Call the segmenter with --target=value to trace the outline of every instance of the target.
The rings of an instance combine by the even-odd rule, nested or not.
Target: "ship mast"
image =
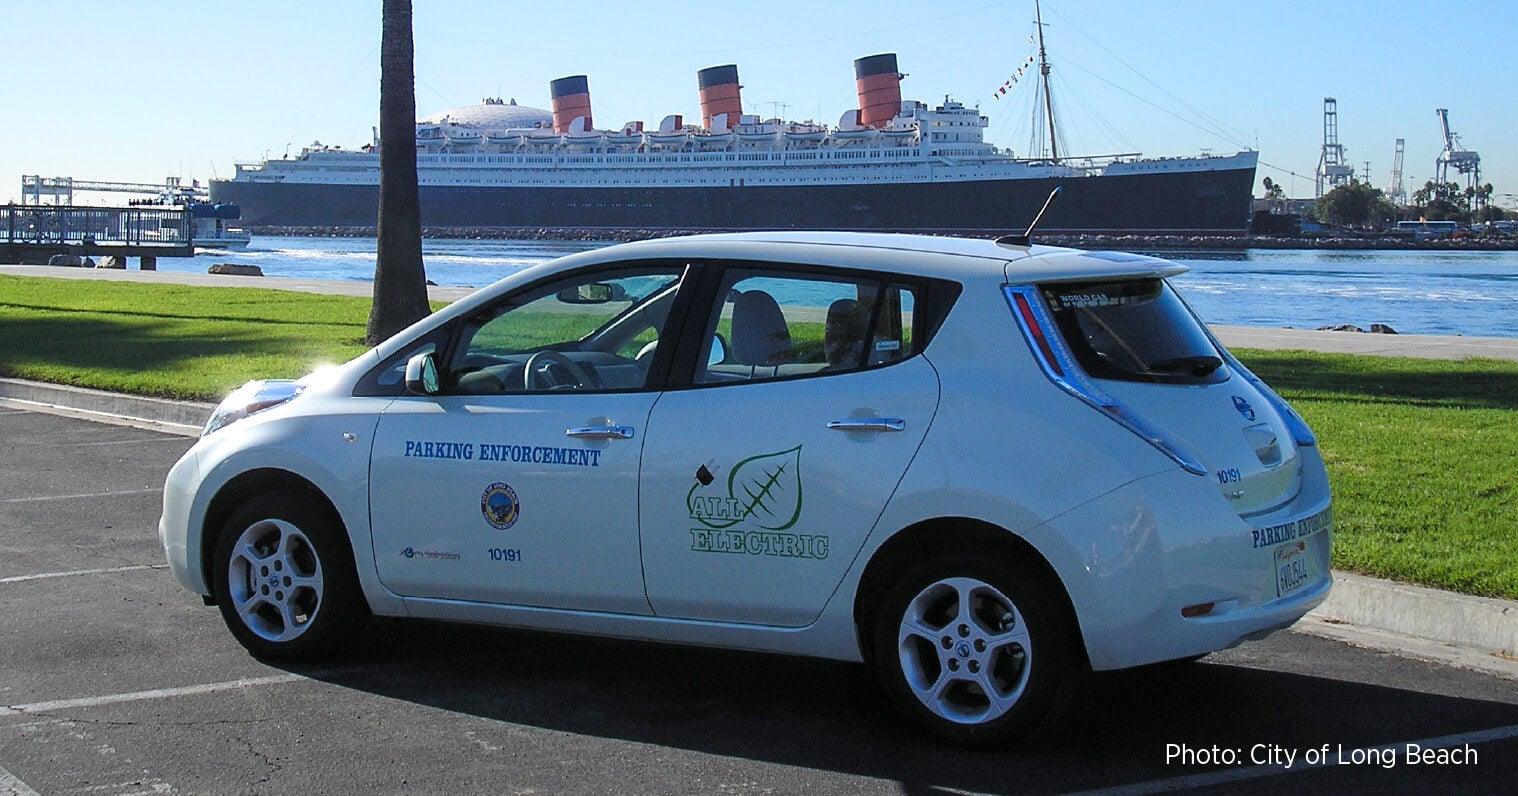
[[[1038,40],[1038,49],[1040,80],[1044,97],[1044,103],[1049,131],[1049,138],[1052,160],[1057,163],[1059,159],[1054,114],[1050,89],[1050,67],[1047,57],[1044,40],[1040,4],[1035,0],[1036,24]]]

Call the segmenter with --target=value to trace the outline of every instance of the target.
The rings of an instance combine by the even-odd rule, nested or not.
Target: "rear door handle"
[[[857,419],[836,420],[826,423],[829,429],[845,431],[899,432],[905,430],[905,421],[897,418],[855,418]]]
[[[577,427],[566,429],[566,436],[581,439],[632,439],[635,434],[634,428],[627,426],[588,426],[586,427]]]

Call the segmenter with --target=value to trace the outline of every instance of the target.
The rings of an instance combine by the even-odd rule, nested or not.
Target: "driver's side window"
[[[467,319],[442,377],[443,392],[470,394],[488,394],[572,390],[635,390],[644,388],[651,362],[659,350],[660,335],[680,281],[680,268],[667,266],[658,268],[624,269],[574,277],[511,296]]]

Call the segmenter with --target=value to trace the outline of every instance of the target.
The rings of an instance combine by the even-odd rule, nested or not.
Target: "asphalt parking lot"
[[[171,581],[155,536],[162,481],[169,466],[192,442],[182,437],[0,407],[0,794],[275,793],[961,793],[1201,790],[1272,793],[1304,790],[1486,792],[1518,781],[1518,682],[1288,632],[1195,663],[1094,676],[1063,729],[1029,749],[978,753],[935,746],[885,710],[860,667],[832,662],[432,623],[374,622],[349,657],[317,670],[266,666],[248,657],[223,628],[218,614]]]

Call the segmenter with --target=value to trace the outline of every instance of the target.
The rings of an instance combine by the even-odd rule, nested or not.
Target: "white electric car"
[[[160,533],[175,578],[219,607],[233,635],[257,657],[311,660],[340,644],[371,612],[871,662],[891,700],[941,739],[984,744],[1024,735],[1056,713],[1079,674],[1200,656],[1290,625],[1328,595],[1332,499],[1315,437],[1294,411],[1229,354],[1166,280],[1185,268],[1147,256],[951,238],[851,233],[744,233],[636,242],[573,255],[522,271],[449,306],[348,363],[293,381],[251,382],[224,401],[167,479]]]

